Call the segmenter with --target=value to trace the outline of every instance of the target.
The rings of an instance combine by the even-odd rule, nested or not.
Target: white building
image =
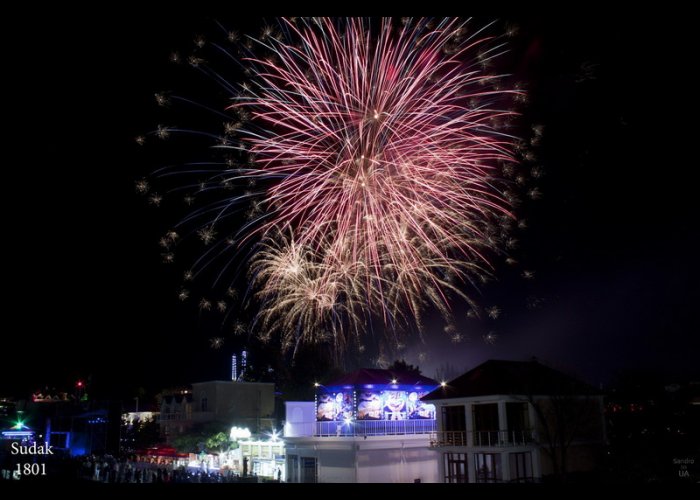
[[[591,387],[537,362],[519,362],[490,360],[437,389],[422,399],[437,405],[438,429],[432,438],[431,447],[441,454],[438,461],[440,482],[464,482],[479,483],[540,481],[544,476],[592,470],[599,461],[605,440],[602,396],[597,394]]]
[[[316,402],[287,402],[285,432],[287,482],[336,482],[359,483],[386,482],[438,482],[437,450],[430,447],[430,438],[435,430],[435,406],[421,402],[420,398],[439,385],[433,380],[414,374],[369,369],[356,371],[326,385],[317,385]]]
[[[269,438],[263,439],[239,441],[239,451],[241,456],[240,460],[248,460],[247,472],[255,476],[283,481],[287,480],[285,472],[285,443],[276,436]]]

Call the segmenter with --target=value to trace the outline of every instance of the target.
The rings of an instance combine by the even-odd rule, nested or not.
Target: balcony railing
[[[324,437],[354,437],[419,434],[430,434],[435,432],[436,426],[436,420],[411,420],[389,421],[367,421],[358,420],[347,423],[340,421],[316,422],[315,436]]]
[[[498,447],[505,447],[525,445],[535,441],[533,430],[499,430],[495,431],[440,431],[436,432],[431,435],[431,446],[435,447],[448,446]]]
[[[432,434],[431,436],[430,443],[432,447],[441,446],[467,446],[467,431],[440,431]]]

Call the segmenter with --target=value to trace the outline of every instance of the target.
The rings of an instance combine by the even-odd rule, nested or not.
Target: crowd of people
[[[258,478],[254,476],[242,478],[230,470],[219,471],[198,467],[188,467],[184,465],[176,465],[172,462],[124,459],[117,459],[108,455],[103,457],[86,456],[79,459],[81,463],[79,475],[80,479],[109,483],[212,483],[235,482],[256,482]]]
[[[203,467],[190,467],[173,461],[142,459],[138,457],[119,458],[109,455],[98,456],[90,455],[79,457],[60,457],[46,462],[46,474],[37,476],[24,476],[16,473],[13,464],[3,464],[0,476],[0,480],[75,480],[89,482],[112,483],[217,483],[258,482],[262,479],[254,475],[247,475],[243,477],[231,470],[214,470]]]

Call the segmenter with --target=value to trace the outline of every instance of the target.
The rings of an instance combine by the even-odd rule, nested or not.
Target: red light
[[[78,381],[77,384],[78,387],[82,387],[83,385],[82,381]]]

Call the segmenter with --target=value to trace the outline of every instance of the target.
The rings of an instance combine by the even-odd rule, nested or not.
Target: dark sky
[[[519,269],[498,268],[499,281],[483,289],[482,302],[502,309],[500,318],[459,322],[468,340],[455,347],[435,326],[426,346],[408,346],[407,361],[417,363],[419,351],[430,354],[421,365],[429,377],[446,360],[459,372],[488,358],[523,359],[535,356],[595,383],[610,383],[620,371],[646,371],[665,377],[687,378],[698,375],[697,211],[694,177],[696,144],[688,139],[696,91],[680,77],[690,60],[682,53],[684,30],[673,30],[661,19],[594,13],[500,16],[520,26],[513,72],[529,85],[530,101],[523,111],[525,123],[543,124],[545,132],[537,154],[546,174],[539,183],[543,197],[524,208],[530,225],[517,252],[525,267],[535,270],[535,280],[522,280]],[[20,396],[45,385],[64,387],[91,375],[97,387],[128,397],[139,384],[149,389],[226,375],[228,351],[211,351],[207,339],[218,334],[216,325],[200,320],[194,306],[182,306],[175,297],[181,274],[162,265],[157,240],[170,225],[134,193],[134,180],[148,173],[133,138],[159,122],[152,93],[179,85],[167,59],[171,50],[190,47],[195,34],[216,34],[212,19],[194,12],[129,10],[82,13],[45,11],[16,28],[4,74],[7,127],[4,167],[6,198],[4,224],[5,273],[5,321],[0,373],[0,393]],[[224,24],[242,29],[256,24],[239,18],[234,10],[214,16]],[[481,341],[488,331],[498,335],[493,345]]]

